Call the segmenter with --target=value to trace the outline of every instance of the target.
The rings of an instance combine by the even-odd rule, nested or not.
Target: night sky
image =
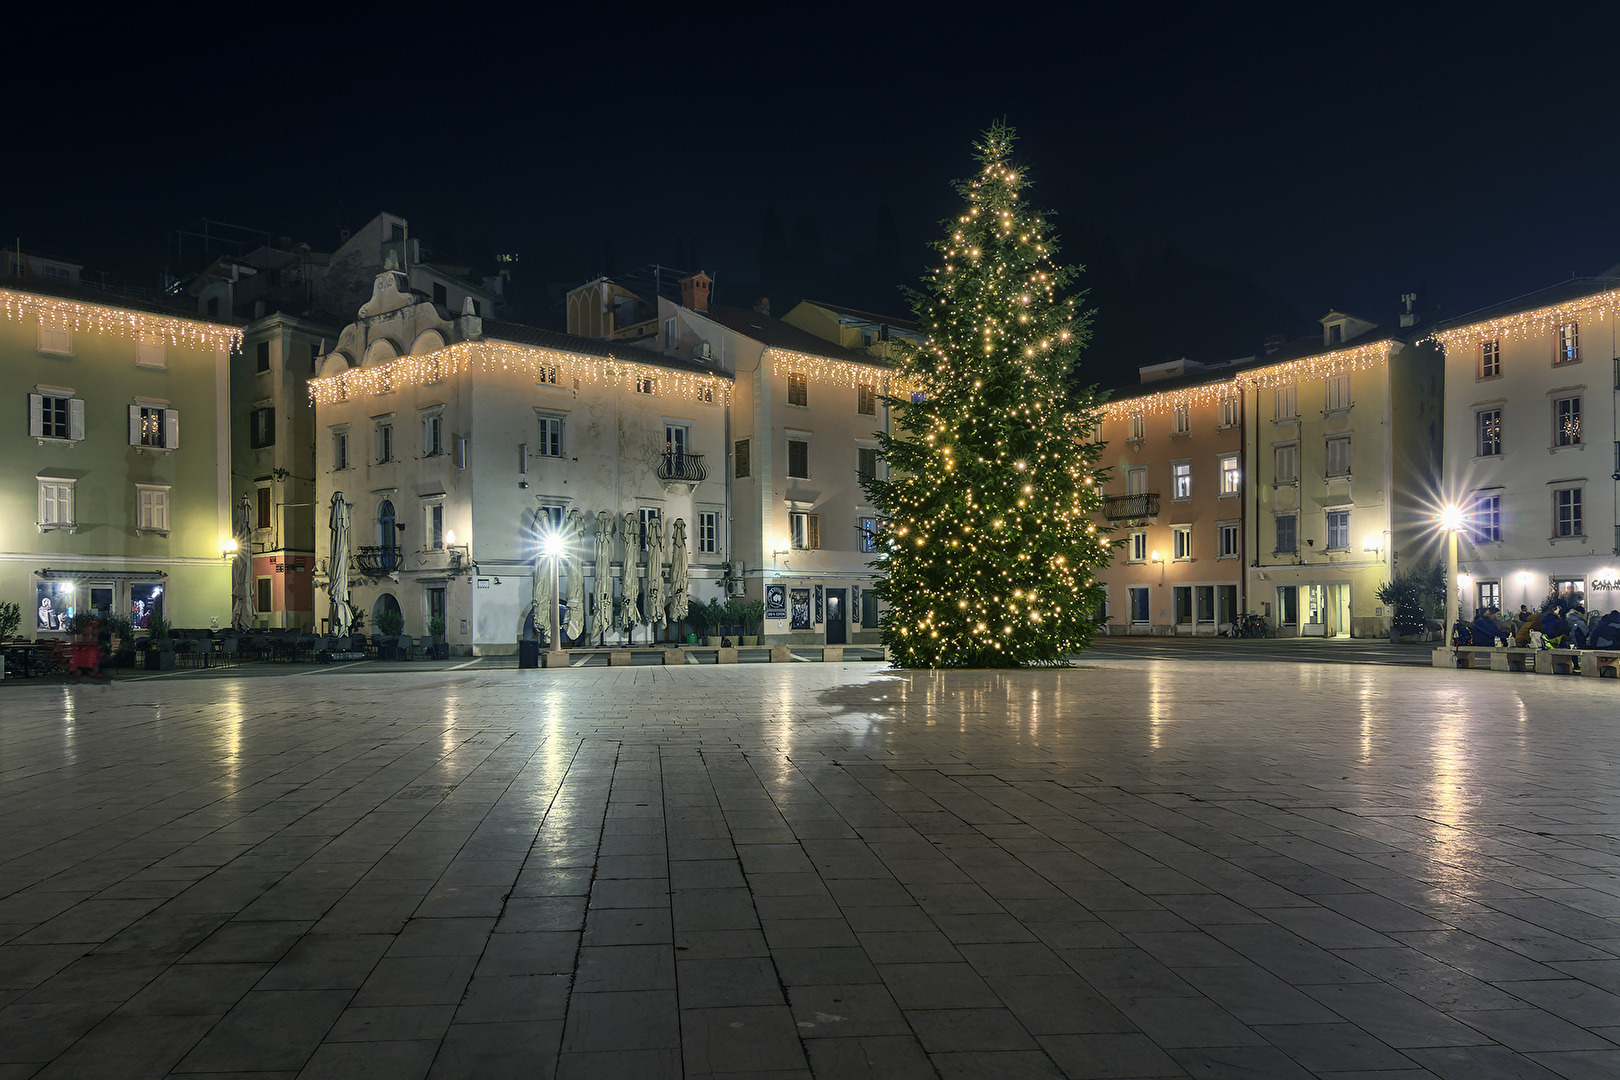
[[[513,21],[491,8],[439,4],[426,9],[374,4],[336,17],[262,5],[176,28],[144,20],[20,28],[12,42],[73,39],[48,72],[38,46],[11,93],[13,162],[1,184],[5,244],[75,258],[123,283],[157,286],[161,274],[199,270],[176,254],[174,233],[205,217],[333,248],[339,224],[358,228],[383,208],[403,215],[439,256],[489,270],[495,253],[518,252],[512,313],[533,322],[555,322],[552,287],[653,262],[714,273],[720,302],[746,305],[770,291],[777,314],[797,294],[905,315],[897,286],[914,283],[954,199],[948,182],[973,170],[970,141],[997,117],[1017,127],[1036,202],[1054,211],[1066,260],[1086,262],[1096,317],[1094,376],[1108,384],[1133,365],[1181,355],[1210,359],[1255,352],[1265,334],[1309,332],[1330,306],[1385,319],[1409,290],[1444,317],[1620,263],[1620,225],[1612,208],[1620,163],[1611,26],[1543,5],[1505,23],[1476,5],[1437,15],[1324,4],[1183,18],[1166,6],[1130,5],[1131,14],[1046,13],[1003,5],[879,14],[870,7],[730,8],[708,5],[532,7]],[[761,274],[761,247],[773,211],[793,265]]]

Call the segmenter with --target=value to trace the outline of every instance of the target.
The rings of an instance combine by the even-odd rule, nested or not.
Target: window
[[[734,442],[734,478],[749,478],[751,474],[750,439],[741,439]]]
[[[640,550],[644,552],[648,549],[649,531],[649,525],[652,520],[661,518],[661,510],[657,507],[644,507],[639,508],[640,533],[639,544]]]
[[[857,452],[857,474],[860,479],[872,479],[877,477],[878,473],[879,452],[876,448],[858,447]]]
[[[1173,559],[1178,560],[1192,560],[1192,530],[1190,525],[1178,525],[1172,527],[1173,549]]]
[[[870,516],[865,516],[857,518],[858,542],[857,550],[864,553],[872,553],[877,551],[875,536],[877,529],[877,518]]]
[[[1297,529],[1297,516],[1291,515],[1278,515],[1275,519],[1275,553],[1295,552],[1298,546]]]
[[[1220,468],[1220,484],[1219,493],[1221,497],[1237,496],[1241,491],[1241,478],[1239,458],[1236,454],[1222,456],[1219,460]]]
[[[1220,427],[1224,428],[1235,427],[1240,423],[1239,410],[1239,398],[1234,393],[1220,397]]]
[[[1350,543],[1350,512],[1346,510],[1329,510],[1326,517],[1327,531],[1327,550],[1348,550]]]
[[[1186,434],[1190,432],[1190,410],[1188,404],[1178,404],[1173,407],[1173,434]]]
[[[1298,414],[1297,405],[1297,385],[1291,384],[1276,388],[1274,396],[1274,420],[1287,420],[1296,418]]]
[[[672,458],[671,464],[672,468],[679,468],[686,454],[690,438],[690,428],[683,424],[672,424],[666,423],[666,455]]]
[[[1475,543],[1494,543],[1502,541],[1501,516],[1501,496],[1497,494],[1478,494],[1475,498],[1470,517],[1472,528],[1472,538]]]
[[[1139,412],[1130,414],[1127,419],[1127,438],[1133,440],[1142,440],[1145,436],[1145,415]]]
[[[1171,588],[1175,623],[1180,624],[1192,624],[1193,617],[1192,588],[1184,586],[1176,586]]]
[[[1343,323],[1335,323],[1328,328],[1329,332],[1329,343],[1334,344],[1338,344],[1342,342],[1343,338]]]
[[[810,513],[792,512],[789,516],[791,539],[791,547],[795,549],[808,550],[819,549],[819,515]]]
[[[791,372],[788,375],[787,404],[797,406],[807,406],[807,379],[805,373]]]
[[[557,385],[558,381],[558,373],[556,364],[551,364],[540,367],[537,372],[537,383],[544,385]]]
[[[1221,522],[1218,527],[1218,557],[1223,558],[1234,558],[1239,556],[1240,522]]]
[[[655,377],[651,375],[644,375],[636,377],[635,392],[639,394],[651,395],[655,395],[657,391],[657,381]]]
[[[1578,324],[1574,320],[1560,325],[1556,331],[1554,364],[1572,363],[1579,360]]]
[[[857,389],[857,413],[863,415],[875,415],[877,410],[877,397],[875,385],[867,383],[860,383]]]
[[[1128,561],[1137,563],[1146,562],[1147,558],[1147,543],[1145,530],[1133,530],[1129,537],[1129,548]]]
[[[468,460],[468,440],[466,436],[460,435],[453,435],[452,440],[454,466],[459,469],[466,468]]]
[[[30,437],[78,441],[84,438],[84,402],[72,396],[71,391],[51,391],[42,389],[39,393],[29,394],[30,424],[29,433]]]
[[[1351,407],[1351,392],[1350,377],[1347,373],[1328,377],[1326,381],[1326,410],[1330,412],[1346,410]]]
[[[1172,498],[1176,500],[1182,500],[1191,498],[1191,466],[1189,462],[1174,462],[1172,466]]]
[[[1482,581],[1477,583],[1476,596],[1476,610],[1492,609],[1501,610],[1501,587],[1499,581]]]
[[[150,531],[167,533],[168,529],[169,490],[168,486],[148,485],[137,485],[137,531]]]
[[[1581,444],[1581,399],[1578,395],[1554,399],[1554,446],[1577,446]]]
[[[346,430],[333,431],[333,462],[332,469],[337,470],[343,470],[349,468],[348,451],[348,434]]]
[[[1211,585],[1194,586],[1195,608],[1195,616],[1197,621],[1207,623],[1215,621],[1215,588]]]
[[[425,529],[427,548],[435,550],[442,550],[445,546],[444,507],[442,501],[435,501],[425,504]]]
[[[170,408],[137,404],[129,407],[129,445],[148,448],[177,449],[179,438],[178,412]]]
[[[432,289],[432,301],[436,306],[447,309],[449,305],[448,292],[446,284],[442,282],[433,282]]]
[[[540,456],[559,457],[563,456],[563,416],[538,413],[538,433],[537,452]]]
[[[718,552],[718,525],[720,516],[718,511],[700,511],[697,516],[698,525],[697,534],[697,549],[699,553],[713,554]]]
[[[250,419],[250,447],[255,448],[263,448],[273,446],[275,442],[275,410],[272,406],[253,409]]]
[[[72,346],[71,331],[67,324],[65,317],[53,317],[42,313],[38,324],[37,345],[38,352],[60,355],[72,355]]]
[[[1477,447],[1476,452],[1478,456],[1499,456],[1501,452],[1501,420],[1502,410],[1498,408],[1480,410],[1477,414]]]
[[[1331,476],[1349,476],[1351,471],[1351,440],[1349,436],[1337,436],[1326,440],[1326,475]]]
[[[791,478],[808,479],[808,443],[800,440],[790,438],[787,444],[788,458],[787,475]]]
[[[1274,447],[1275,462],[1275,482],[1280,484],[1297,482],[1298,478],[1298,445],[1293,443],[1278,445]]]
[[[312,343],[309,345],[310,373],[313,375],[317,374],[319,369],[320,351],[320,343]]]
[[[1222,623],[1230,623],[1234,621],[1239,611],[1238,604],[1238,591],[1236,585],[1219,585],[1217,589],[1217,613],[1218,621]]]
[[[669,317],[663,321],[664,347],[667,351],[677,348],[678,338],[678,323],[676,317]]]
[[[443,420],[441,408],[421,413],[422,437],[422,457],[428,457],[443,454]]]
[[[1127,494],[1147,494],[1147,475],[1148,471],[1146,466],[1135,466],[1127,469]]]
[[[543,529],[549,528],[554,531],[562,529],[565,521],[566,513],[566,506],[562,504],[550,503],[543,503],[538,506],[536,521],[537,526]]]
[[[1479,379],[1492,378],[1501,375],[1501,361],[1500,342],[1497,338],[1480,342],[1480,350]]]
[[[270,611],[272,607],[272,579],[268,577],[258,577],[256,581],[257,604],[255,609],[261,614]]]
[[[1149,588],[1145,587],[1129,587],[1130,619],[1133,624],[1144,625],[1150,623],[1150,611]]]
[[[135,362],[139,366],[151,368],[166,368],[166,344],[161,333],[148,331],[140,334],[137,340]]]
[[[272,524],[272,495],[271,488],[267,486],[256,488],[256,529],[269,529]]]
[[[714,386],[710,384],[703,384],[696,389],[695,394],[697,400],[702,403],[714,404]]]
[[[256,343],[255,354],[255,371],[259,373],[269,372],[270,368],[270,344],[267,340]]]
[[[61,478],[38,478],[38,524],[41,528],[52,527],[71,527],[75,524],[74,503],[74,480]]]
[[[1582,514],[1582,488],[1577,487],[1554,490],[1554,538],[1565,538],[1584,536]]]

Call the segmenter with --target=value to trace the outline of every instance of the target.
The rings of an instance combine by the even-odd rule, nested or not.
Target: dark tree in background
[[[1012,158],[1015,133],[997,124],[976,145],[980,172],[955,186],[966,203],[936,248],[941,261],[911,298],[928,344],[903,351],[900,385],[918,389],[892,398],[896,434],[877,436],[891,471],[888,479],[866,478],[862,484],[880,512],[877,594],[888,604],[880,628],[898,667],[1015,667],[1058,663],[1089,643],[1104,594],[1094,574],[1108,554],[1090,519],[1102,501],[1096,462],[1102,448],[1091,439],[1099,419],[1094,395],[1072,387],[1071,373],[1090,330],[1076,296],[1064,294],[1073,272],[1055,264],[1056,244],[1042,214],[1027,207],[1021,194],[1030,184]]]

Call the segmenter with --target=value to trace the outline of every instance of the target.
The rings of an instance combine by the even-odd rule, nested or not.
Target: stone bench
[[[1438,667],[1565,675],[1578,674],[1594,677],[1620,678],[1620,650],[1535,649],[1522,647],[1500,647],[1457,646],[1436,648],[1432,655],[1432,665]]]

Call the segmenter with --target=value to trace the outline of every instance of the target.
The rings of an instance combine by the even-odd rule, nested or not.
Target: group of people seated
[[[1620,609],[1608,613],[1588,612],[1578,595],[1565,593],[1548,599],[1540,609],[1532,611],[1522,604],[1517,617],[1507,616],[1495,607],[1480,608],[1471,624],[1459,624],[1454,633],[1458,645],[1494,646],[1499,643],[1505,646],[1530,647],[1535,641],[1534,635],[1539,633],[1541,647],[1552,649],[1620,649]]]

